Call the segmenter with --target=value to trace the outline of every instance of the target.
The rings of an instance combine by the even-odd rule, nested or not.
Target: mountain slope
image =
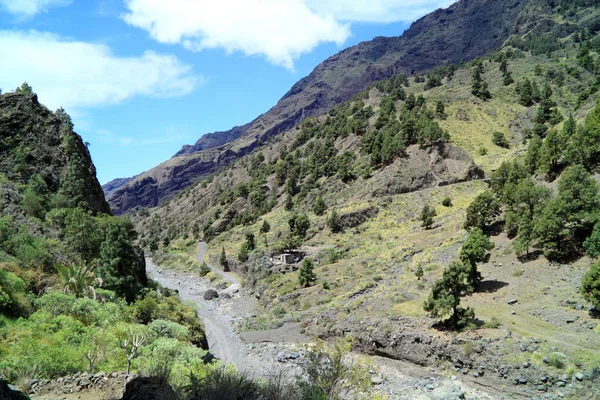
[[[587,372],[598,366],[600,325],[590,302],[579,290],[593,260],[582,256],[581,242],[591,233],[592,216],[582,212],[583,230],[573,230],[559,221],[558,236],[539,223],[564,217],[566,211],[553,212],[555,204],[571,204],[574,197],[546,198],[522,215],[523,195],[529,188],[551,196],[569,196],[565,175],[589,184],[594,200],[586,200],[596,214],[600,195],[590,173],[598,174],[600,104],[592,113],[600,88],[600,6],[591,1],[554,2],[552,7],[545,2],[533,2],[519,13],[519,25],[530,34],[513,36],[482,59],[432,73],[426,80],[401,75],[379,83],[318,117],[305,119],[297,128],[287,130],[160,207],[135,213],[134,220],[140,232],[140,244],[178,265],[188,252],[194,255],[198,240],[208,241],[207,260],[238,272],[264,307],[264,313],[241,323],[249,329],[277,326],[288,321],[301,321],[306,333],[322,338],[346,337],[362,352],[458,372],[503,390],[514,386],[531,398],[541,391],[574,399],[599,397],[597,391],[585,393],[598,376]],[[495,247],[475,263],[483,278],[473,295],[463,297],[461,305],[471,307],[477,318],[461,332],[448,333],[440,320],[452,312],[427,313],[423,306],[453,261],[467,262],[466,243],[473,235],[473,226],[465,227],[469,214],[486,216],[482,227]],[[574,247],[577,261],[552,261],[552,241]],[[301,249],[312,262],[312,272],[302,263],[282,264],[277,256]],[[426,205],[436,213],[432,224],[424,227],[421,215]],[[520,247],[535,212],[535,238]],[[574,176],[569,162],[589,165],[591,170]],[[481,167],[489,179],[482,180]],[[483,86],[490,96],[480,93]]]
[[[53,113],[38,102],[38,96],[26,90],[20,93],[9,93],[0,95],[0,167],[0,173],[5,175],[9,180],[27,183],[31,177],[40,176],[50,193],[62,193],[65,201],[76,207],[81,201],[86,208],[96,213],[111,213],[96,177],[96,171],[89,152],[81,137],[72,131],[72,124],[67,114],[61,112]]]
[[[181,190],[255,148],[259,140],[264,141],[291,128],[308,116],[319,115],[363,90],[376,81],[402,73],[408,74],[421,73],[441,65],[473,59],[497,48],[512,34],[530,32],[538,22],[546,30],[556,29],[556,23],[551,20],[538,21],[539,12],[531,10],[546,2],[536,0],[461,0],[444,10],[438,10],[413,23],[402,36],[386,38],[379,37],[346,49],[324,61],[307,77],[299,81],[271,110],[248,125],[218,135],[222,138],[232,139],[226,143],[211,136],[204,144],[202,137],[195,146],[185,147],[172,159],[142,174],[115,190],[107,191],[109,204],[117,215],[137,206],[152,207],[171,198]],[[564,35],[571,33],[566,29]]]

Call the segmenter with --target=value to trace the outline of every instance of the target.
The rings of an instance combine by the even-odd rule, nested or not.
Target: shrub
[[[448,196],[447,196],[442,199],[442,205],[445,207],[452,207],[452,201],[450,197]]]
[[[184,340],[189,334],[188,328],[177,323],[171,321],[160,319],[156,319],[149,324],[150,331],[160,337],[180,340]]]
[[[511,146],[504,134],[500,132],[496,131],[495,133],[494,131],[492,138],[492,142],[496,145],[503,148],[507,148]]]

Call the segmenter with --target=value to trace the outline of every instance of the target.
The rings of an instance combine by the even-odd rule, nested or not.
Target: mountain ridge
[[[224,142],[213,135],[205,140],[199,139],[200,145],[186,146],[172,158],[121,186],[107,192],[107,198],[114,212],[120,214],[136,207],[153,207],[171,198],[194,182],[209,175],[228,163],[252,151],[258,143],[292,128],[307,117],[321,114],[366,88],[374,82],[402,73],[410,74],[421,73],[449,62],[456,63],[483,55],[499,46],[523,23],[516,18],[528,4],[534,4],[537,0],[511,0],[499,2],[488,0],[461,0],[447,8],[437,10],[415,21],[400,37],[378,37],[343,50],[327,59],[292,87],[273,108],[249,124],[221,133],[221,137],[234,140]],[[453,35],[453,30],[459,30],[462,35]],[[209,157],[213,158],[213,162],[206,162]],[[169,181],[178,181],[173,186]],[[217,147],[204,147],[211,144]]]

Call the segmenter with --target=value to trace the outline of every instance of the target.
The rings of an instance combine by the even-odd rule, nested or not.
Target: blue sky
[[[307,75],[324,59],[353,44],[379,36],[396,36],[401,34],[412,21],[430,11],[451,4],[451,0],[200,0],[0,0],[0,50],[3,60],[0,64],[0,86],[6,93],[26,80],[38,94],[41,102],[53,110],[62,105],[71,114],[77,131],[89,144],[100,182],[138,174],[168,159],[185,144],[193,143],[203,134],[247,123],[276,104],[295,82]]]

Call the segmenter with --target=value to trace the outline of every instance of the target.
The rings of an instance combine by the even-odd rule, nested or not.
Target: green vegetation
[[[169,346],[179,352],[200,359],[206,355],[206,341],[203,328],[191,307],[183,305],[174,293],[163,288],[161,296],[149,283],[146,276],[144,254],[136,244],[138,236],[130,220],[110,216],[88,152],[80,137],[74,133],[70,117],[61,108],[55,114],[22,108],[3,110],[0,120],[11,112],[15,121],[38,121],[26,127],[15,126],[11,142],[4,141],[0,147],[3,161],[0,166],[0,305],[0,375],[17,384],[33,379],[50,379],[78,372],[119,371],[123,370],[146,371],[161,346]],[[172,364],[181,379],[187,379],[187,360],[177,356]],[[28,96],[33,94],[31,87],[25,83],[16,92]],[[53,130],[39,131],[39,126],[51,126]],[[37,144],[34,150],[27,147],[33,139]]]
[[[586,299],[593,303],[595,307],[600,308],[600,263],[596,263],[592,265],[582,281],[581,290]]]
[[[305,258],[302,262],[302,264],[298,272],[298,280],[299,284],[305,287],[310,287],[316,280],[316,275],[314,272],[314,264],[312,260]]]
[[[429,298],[425,301],[424,306],[425,311],[429,311],[434,318],[443,317],[451,313],[450,317],[445,321],[455,327],[462,326],[475,316],[473,312],[470,308],[464,309],[460,307],[460,298],[473,292],[473,287],[470,282],[471,278],[471,272],[470,267],[466,266],[460,261],[453,261],[444,271],[442,277],[433,284]]]
[[[431,229],[433,222],[434,217],[438,215],[435,209],[428,204],[427,205],[426,203],[421,212],[421,214],[420,218],[422,223],[422,227],[426,229]]]
[[[477,228],[470,232],[469,236],[463,245],[460,252],[460,260],[470,270],[469,275],[469,284],[475,288],[478,286],[481,280],[481,275],[477,268],[477,264],[489,261],[490,254],[489,251],[493,249],[494,245],[484,233],[481,229]]]

